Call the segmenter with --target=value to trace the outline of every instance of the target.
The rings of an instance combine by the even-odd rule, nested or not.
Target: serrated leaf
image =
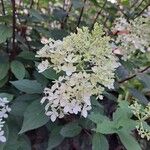
[[[79,123],[74,122],[70,122],[72,123],[69,123],[65,125],[64,124],[64,128],[63,126],[60,132],[60,134],[64,137],[72,137],[76,136],[80,133],[82,129],[81,128],[78,124]]]
[[[109,145],[107,140],[105,136],[101,134],[97,133],[95,133],[92,140],[92,150],[109,150]]]
[[[17,79],[23,79],[25,77],[25,73],[26,73],[24,65],[20,62],[16,60],[15,60],[11,62],[11,70],[13,74],[14,74]]]
[[[25,111],[24,116],[23,124],[20,132],[18,133],[20,134],[30,130],[35,129],[44,125],[49,121],[49,118],[45,115],[45,111],[43,107],[40,103],[40,100],[35,100],[34,102],[29,105]]]
[[[39,84],[36,80],[32,80],[24,79],[23,80],[13,81],[9,82],[13,85],[19,90],[26,93],[31,94],[38,93],[42,93],[43,89],[43,88],[40,83]]]
[[[118,133],[120,139],[122,143],[125,147],[127,150],[142,150],[138,143],[133,136],[132,136],[127,132],[124,130],[120,131]]]

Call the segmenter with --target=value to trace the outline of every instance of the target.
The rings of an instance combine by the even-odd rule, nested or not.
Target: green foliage
[[[81,131],[81,127],[77,124],[79,123],[73,122],[67,124],[61,129],[60,134],[65,137],[72,137],[77,136]]]
[[[25,68],[23,64],[21,62],[17,61],[12,61],[11,64],[11,70],[13,74],[14,74],[16,78],[21,80],[22,79],[25,77]]]
[[[12,36],[12,28],[5,26],[7,25],[0,24],[0,44],[5,42],[6,40]]]
[[[109,146],[108,142],[106,138],[103,134],[97,133],[95,133],[92,140],[92,150],[109,150]]]
[[[49,120],[47,116],[45,116],[43,107],[40,104],[38,99],[36,100],[27,107],[24,113],[24,118],[22,127],[19,133],[21,134],[25,132],[30,130],[35,129],[42,126],[46,124]]]
[[[23,92],[30,94],[38,93],[42,93],[43,89],[40,83],[39,83],[35,80],[21,79],[23,80],[13,81],[9,82],[18,89]]]

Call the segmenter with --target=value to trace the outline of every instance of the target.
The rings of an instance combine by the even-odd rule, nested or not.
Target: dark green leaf
[[[49,139],[48,143],[48,147],[47,150],[50,150],[54,148],[60,144],[61,144],[64,139],[64,138],[60,133],[61,127],[59,126],[57,126],[53,129],[52,129]]]
[[[77,136],[81,131],[81,127],[77,124],[79,123],[73,122],[67,124],[61,129],[60,134],[65,137],[72,137]]]
[[[22,79],[24,80],[12,81],[11,80],[11,84],[12,84],[19,90],[23,92],[31,94],[38,93],[42,93],[43,89],[43,88],[40,83],[39,84],[36,80],[32,80]]]
[[[9,63],[7,62],[5,63],[0,63],[0,80],[4,79],[7,75],[9,68]]]
[[[15,60],[11,62],[11,70],[17,79],[23,79],[25,76],[25,68],[23,64],[20,62]]]
[[[138,101],[139,100],[140,103],[147,105],[149,101],[147,99],[144,95],[143,93],[136,89],[132,88],[130,88],[129,91],[133,97],[134,95],[135,99],[136,97]]]
[[[7,25],[0,24],[0,44],[6,41],[6,40],[12,36],[12,29],[6,26]]]
[[[40,100],[36,99],[38,100],[36,100],[28,106],[24,114],[24,118],[22,127],[20,132],[19,132],[20,134],[30,130],[35,129],[44,125],[49,121],[49,118],[45,115],[45,111],[43,107],[40,103]]]

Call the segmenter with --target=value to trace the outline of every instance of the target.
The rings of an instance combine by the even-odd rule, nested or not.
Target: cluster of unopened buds
[[[136,127],[139,134],[142,138],[147,138],[147,140],[150,140],[150,129],[148,129],[149,127],[145,121],[150,118],[150,102],[144,109],[142,105],[137,103],[137,101],[135,101],[134,104],[130,105],[130,107],[134,115],[137,117],[138,121],[137,120],[138,125]]]
[[[3,128],[5,123],[5,120],[8,116],[8,114],[11,110],[8,105],[9,101],[8,102],[7,98],[0,98],[0,142],[6,142],[6,137],[4,136],[4,132]]]
[[[38,51],[36,56],[42,58],[43,60],[38,66],[39,72],[43,72],[47,69],[52,68],[57,72],[63,71],[64,75],[60,76],[58,80],[54,81],[54,83],[50,88],[46,87],[44,91],[45,95],[40,102],[42,103],[46,102],[45,111],[46,109],[46,115],[50,116],[51,120],[54,121],[58,118],[61,118],[68,114],[76,114],[80,113],[83,117],[87,117],[88,112],[91,108],[91,99],[90,101],[91,96],[95,96],[98,98],[102,99],[102,94],[105,88],[109,88],[109,89],[113,88],[115,74],[114,73],[115,69],[120,65],[116,56],[112,52],[110,44],[110,38],[104,34],[101,26],[95,23],[94,29],[91,33],[87,27],[83,27],[82,29],[78,29],[77,34],[73,33],[63,39],[62,41],[58,40],[56,41],[52,39],[47,40],[43,38],[42,42],[46,45],[42,49]]]

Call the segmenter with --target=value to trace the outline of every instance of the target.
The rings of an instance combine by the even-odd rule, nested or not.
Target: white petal
[[[51,120],[53,123],[56,119],[56,116],[57,115],[53,114],[51,116]]]
[[[64,112],[66,113],[70,111],[70,109],[68,105],[64,107]]]
[[[2,142],[6,142],[6,137],[2,136],[0,136],[0,141]]]

